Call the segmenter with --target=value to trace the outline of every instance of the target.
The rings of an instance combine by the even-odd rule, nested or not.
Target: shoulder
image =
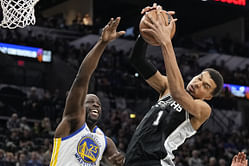
[[[198,99],[195,99],[195,102],[198,103],[201,108],[206,112],[211,112],[211,107],[206,101]]]
[[[93,130],[93,134],[94,133],[101,135],[105,135],[101,128],[100,128],[97,126],[95,126]]]
[[[62,119],[62,120],[57,127],[55,133],[55,138],[61,137],[65,137],[73,133],[81,128],[82,128],[82,126],[86,123],[79,118],[76,118],[68,116],[64,116]]]
[[[195,105],[198,105],[200,116],[198,118],[199,120],[204,122],[205,121],[210,117],[211,113],[212,110],[210,105],[206,102],[202,100],[196,99],[193,101],[197,104]]]

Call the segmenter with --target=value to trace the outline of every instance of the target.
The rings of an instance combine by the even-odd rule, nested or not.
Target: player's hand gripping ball
[[[159,46],[159,44],[154,38],[151,34],[147,33],[142,31],[142,29],[148,28],[148,27],[144,22],[144,20],[146,20],[151,23],[152,23],[148,17],[149,16],[144,15],[141,20],[139,26],[140,33],[144,40],[148,43],[154,46]],[[173,20],[173,17],[165,11],[161,11],[160,13],[160,17],[164,18],[162,19],[166,27],[167,26],[168,26],[171,20]],[[149,12],[153,18],[158,19],[157,11],[158,10],[154,9],[150,11]],[[170,36],[172,40],[172,38],[173,38],[175,34],[176,28],[175,21],[172,29],[171,34]]]

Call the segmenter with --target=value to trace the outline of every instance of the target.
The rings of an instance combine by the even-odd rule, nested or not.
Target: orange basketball
[[[140,23],[139,27],[141,36],[142,36],[145,41],[150,44],[154,46],[159,46],[159,43],[155,40],[153,36],[147,33],[141,31],[142,29],[147,28],[149,27],[144,23],[144,20],[148,20],[147,21],[151,22],[149,18],[145,15],[144,15],[141,20]],[[170,15],[165,13],[166,12],[161,12],[161,16],[163,19],[163,23],[164,21],[165,26],[168,26],[169,22],[174,18]],[[157,19],[157,14],[155,9],[150,11],[149,11],[152,16],[152,17]],[[171,39],[173,38],[176,30],[176,26],[174,22],[173,28],[171,32]]]

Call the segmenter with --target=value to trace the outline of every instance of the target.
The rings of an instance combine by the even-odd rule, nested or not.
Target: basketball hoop
[[[23,28],[31,24],[34,25],[36,21],[36,19],[34,13],[34,7],[39,0],[1,0],[1,4],[3,15],[3,19],[1,22],[0,26],[3,28],[16,29],[14,28],[20,27],[18,28]]]

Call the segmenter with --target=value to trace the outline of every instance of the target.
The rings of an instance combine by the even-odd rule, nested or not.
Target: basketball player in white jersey
[[[173,47],[171,41],[170,34],[173,27],[172,21],[176,21],[176,19],[172,19],[169,25],[165,26],[160,15],[162,11],[161,7],[155,5],[152,7],[148,7],[143,10],[142,13],[150,10],[157,10],[157,15],[159,16],[153,18],[150,14],[150,12],[146,13],[151,22],[145,20],[145,24],[150,28],[141,30],[146,33],[152,35],[156,41],[160,44],[164,60],[167,76],[162,75],[150,62],[146,60],[145,55],[147,43],[139,36],[129,58],[133,65],[151,87],[155,89],[159,94],[159,99],[157,103],[152,106],[138,126],[128,146],[126,154],[125,166],[174,166],[174,158],[173,151],[183,144],[186,139],[194,135],[201,126],[209,117],[211,113],[211,107],[203,100],[209,100],[213,97],[219,94],[223,87],[223,78],[218,71],[209,68],[205,69],[191,80],[185,90],[183,79],[177,63]],[[174,14],[174,12],[170,12],[168,14]]]
[[[95,94],[87,94],[89,82],[92,74],[96,68],[102,54],[108,43],[126,33],[123,31],[117,32],[116,30],[120,21],[120,16],[115,19],[111,18],[108,24],[104,27],[100,38],[96,44],[84,59],[81,65],[67,97],[62,119],[55,132],[53,150],[50,166],[99,166],[103,155],[107,157],[112,164],[117,165],[123,165],[124,157],[117,149],[115,145],[111,139],[105,136],[103,132],[95,125],[100,118],[102,113],[100,100]]]

